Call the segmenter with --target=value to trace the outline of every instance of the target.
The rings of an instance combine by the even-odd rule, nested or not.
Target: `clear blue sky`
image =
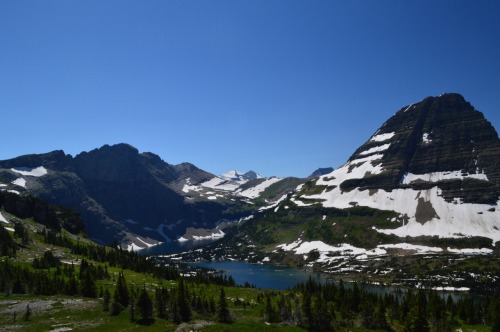
[[[265,176],[306,176],[319,167],[338,167],[391,116],[401,107],[444,92],[459,92],[488,118],[498,131],[500,127],[500,1],[425,0],[421,1],[381,0],[304,1],[282,0],[222,1],[114,0],[1,0],[0,5],[0,118],[1,130],[0,159],[61,149],[72,155],[108,144],[126,142],[143,151],[154,152],[168,163],[190,162],[207,171],[217,174],[233,169],[244,171],[252,169]]]

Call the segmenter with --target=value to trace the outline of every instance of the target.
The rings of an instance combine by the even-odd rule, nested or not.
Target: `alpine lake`
[[[270,263],[250,263],[246,261],[230,260],[232,261],[206,261],[190,262],[184,263],[189,267],[191,271],[201,268],[212,270],[227,276],[231,276],[237,285],[243,285],[247,283],[259,289],[269,289],[284,290],[291,289],[299,283],[305,283],[311,278],[315,281],[323,284],[328,282],[333,283],[338,283],[340,279],[336,277],[318,273],[305,269],[289,266]],[[177,241],[163,244],[145,249],[140,251],[140,255],[151,256],[160,256],[173,254],[196,249],[201,249],[217,240],[200,240],[179,242]],[[388,294],[402,294],[407,289],[403,287],[361,283],[361,287],[368,292],[383,295]],[[482,298],[478,295],[471,295],[466,292],[439,291],[442,297],[446,297],[450,294],[454,301],[465,297]],[[344,282],[345,287],[351,287],[351,282]]]

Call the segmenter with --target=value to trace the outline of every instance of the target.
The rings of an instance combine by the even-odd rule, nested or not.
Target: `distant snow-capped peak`
[[[245,173],[239,171],[233,170],[226,172],[219,176],[221,178],[225,180],[232,181],[240,183],[244,183],[249,181],[252,180],[262,178],[260,175],[253,171],[249,171]]]

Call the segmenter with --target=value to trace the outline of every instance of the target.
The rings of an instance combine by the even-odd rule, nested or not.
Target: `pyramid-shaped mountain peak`
[[[499,165],[500,155],[500,142],[496,131],[480,112],[476,110],[460,94],[444,94],[438,97],[429,97],[419,102],[404,107],[382,125],[380,129],[349,158],[349,163],[356,164],[369,160],[373,167],[379,166],[381,170],[378,174],[366,174],[361,178],[342,183],[343,189],[348,190],[358,187],[369,189],[385,189],[390,190],[407,184],[404,178],[409,174],[427,174],[451,172],[458,172],[464,176],[488,179],[496,188],[487,193],[482,193],[480,198],[464,195],[463,199],[494,203],[498,200],[498,187],[500,183]]]
[[[325,207],[347,208],[358,205],[399,212],[405,222],[400,231],[390,231],[398,235],[423,235],[454,236],[458,234],[477,235],[500,239],[500,211],[498,206],[500,201],[500,141],[494,128],[484,117],[482,113],[478,111],[459,94],[444,94],[438,97],[428,97],[419,102],[404,107],[388,120],[362,145],[358,148],[343,166],[319,178],[315,185],[327,187],[321,194],[302,195],[301,199],[320,200]]]

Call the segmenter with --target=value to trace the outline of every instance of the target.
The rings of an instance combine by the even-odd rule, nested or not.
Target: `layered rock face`
[[[59,151],[38,155],[28,155],[0,162],[0,182],[16,191],[25,191],[55,204],[73,208],[80,212],[86,223],[86,230],[91,237],[104,243],[109,243],[115,240],[122,243],[135,243],[143,246],[173,240],[184,234],[186,228],[194,226],[212,228],[216,222],[224,218],[235,218],[240,216],[225,212],[231,203],[223,204],[219,202],[205,200],[189,201],[178,188],[188,179],[193,183],[203,182],[215,177],[211,174],[203,171],[190,164],[170,165],[151,153],[139,153],[137,149],[127,144],[118,144],[113,146],[106,145],[101,148],[79,154],[74,158]],[[32,170],[44,170],[38,172]]]
[[[349,158],[350,162],[364,158],[374,157],[383,152],[382,158],[373,159],[372,164],[380,164],[384,171],[377,175],[346,181],[342,184],[342,189],[347,191],[353,188],[368,189],[379,189],[410,188],[421,189],[439,186],[447,200],[460,199],[464,202],[494,204],[498,201],[500,190],[500,142],[496,131],[480,112],[476,110],[459,94],[445,94],[438,97],[429,97],[418,103],[404,107],[386,122],[369,141],[364,144]]]
[[[435,235],[445,237],[476,236],[488,237],[496,241],[500,240],[500,141],[493,126],[459,94],[445,94],[438,97],[429,97],[417,103],[404,107],[380,127],[378,131],[351,156],[346,164],[329,174],[319,177],[315,184],[324,190],[319,194],[296,196],[297,204],[307,204],[308,200],[319,202],[326,207],[346,208],[357,205],[399,212],[399,218],[395,221],[402,226],[392,230],[379,230],[401,236]]]

